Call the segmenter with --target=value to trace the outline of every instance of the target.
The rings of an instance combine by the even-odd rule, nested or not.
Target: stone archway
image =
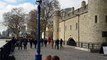
[[[74,39],[73,38],[69,38],[67,42],[67,45],[74,46],[76,46],[76,43]]]

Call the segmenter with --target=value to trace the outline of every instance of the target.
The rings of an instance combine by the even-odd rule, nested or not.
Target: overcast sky
[[[3,22],[3,18],[2,15],[4,12],[8,12],[9,11],[13,8],[18,7],[23,7],[24,8],[24,12],[28,13],[30,10],[35,9],[36,9],[35,1],[37,0],[0,0],[0,32],[6,29],[2,24],[1,22]],[[89,0],[58,0],[60,4],[61,8],[62,9],[71,7],[75,7],[76,9],[80,7],[81,5],[81,1],[86,1],[86,2]]]

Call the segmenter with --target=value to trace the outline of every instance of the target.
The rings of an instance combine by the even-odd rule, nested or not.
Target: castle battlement
[[[67,20],[77,16],[79,14],[80,15],[88,12],[88,5],[83,6],[85,7],[81,7],[73,11],[72,8],[70,12],[61,11],[61,20]]]
[[[66,9],[61,10],[61,20],[67,20],[77,16],[79,14],[80,15],[88,12],[88,3],[87,6],[85,1],[82,1],[81,6],[81,7],[75,10],[75,8],[73,6],[70,11],[65,11]],[[70,8],[69,7],[69,9],[70,9]],[[61,21],[60,20],[60,22],[61,22]]]

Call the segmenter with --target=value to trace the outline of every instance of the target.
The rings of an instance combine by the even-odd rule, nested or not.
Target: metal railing
[[[83,42],[80,43],[79,41],[78,45],[79,43],[78,47],[91,49],[99,49],[100,48],[102,43],[81,43]]]

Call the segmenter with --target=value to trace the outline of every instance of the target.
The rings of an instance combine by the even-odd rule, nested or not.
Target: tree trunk
[[[44,39],[46,39],[46,27],[45,26],[43,31],[44,33]]]

